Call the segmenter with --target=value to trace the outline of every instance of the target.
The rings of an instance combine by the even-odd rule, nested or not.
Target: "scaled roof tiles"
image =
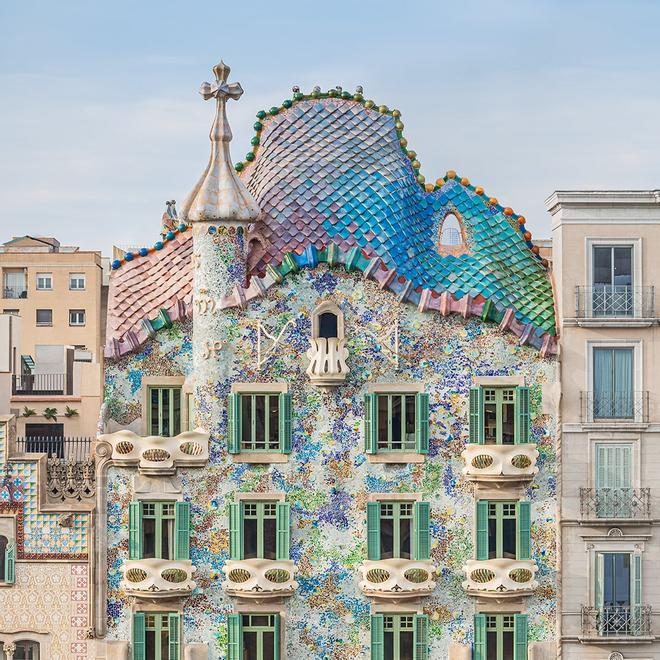
[[[261,220],[252,230],[264,240],[251,242],[248,263],[252,280],[260,278],[269,286],[274,280],[265,271],[286,261],[287,252],[302,255],[310,245],[322,250],[333,243],[343,255],[358,247],[363,258],[376,261],[417,294],[449,294],[452,300],[489,301],[499,313],[490,317],[499,320],[504,315],[521,330],[515,334],[534,337],[533,345],[555,345],[555,320],[552,287],[546,272],[516,226],[497,205],[490,205],[487,198],[456,179],[448,179],[440,189],[427,193],[417,181],[410,162],[400,145],[393,117],[354,101],[332,98],[300,101],[264,120],[256,157],[240,174],[262,210]],[[132,351],[154,331],[150,321],[162,316],[162,308],[171,320],[191,314],[192,274],[190,263],[193,232],[179,233],[160,250],[130,261],[111,273],[106,356],[117,356]],[[461,218],[467,245],[466,254],[441,256],[437,247],[443,219],[450,212]],[[251,297],[249,287],[221,305],[242,304]],[[263,283],[251,288],[260,296],[267,287]],[[314,259],[298,265],[314,266],[319,261]]]

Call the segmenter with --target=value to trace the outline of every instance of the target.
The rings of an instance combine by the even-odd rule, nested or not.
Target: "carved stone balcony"
[[[487,560],[468,560],[463,568],[467,579],[461,584],[468,594],[487,598],[500,599],[515,598],[532,594],[539,584],[534,579],[538,568],[535,562],[531,560],[499,559],[491,559]]]
[[[536,444],[530,443],[528,444],[504,445],[468,444],[461,454],[465,462],[465,466],[462,471],[466,479],[477,482],[491,482],[495,485],[510,482],[530,481],[539,472],[536,464],[539,454]]]
[[[99,440],[109,442],[112,447],[112,460],[118,465],[132,466],[137,465],[140,473],[148,475],[169,475],[175,473],[177,467],[204,467],[208,460],[208,452],[209,434],[201,431],[191,431],[182,433],[175,437],[139,436],[130,431],[124,430],[101,436]]]
[[[195,568],[190,560],[140,559],[142,560],[127,560],[123,567],[123,576],[121,585],[127,595],[151,599],[184,597],[191,594],[196,585],[192,578]]]
[[[246,560],[228,560],[223,567],[226,579],[223,583],[223,589],[228,595],[253,600],[265,600],[292,596],[298,587],[298,582],[294,578],[297,568],[292,560],[244,559]]]
[[[319,337],[310,339],[311,345],[307,352],[307,356],[310,360],[307,372],[313,384],[322,387],[332,387],[340,385],[345,380],[350,368],[345,363],[349,353],[345,346],[345,339]]]
[[[431,560],[388,559],[384,560],[365,561],[360,567],[361,578],[359,582],[360,589],[366,596],[394,601],[402,601],[430,595],[436,586],[434,579],[434,567]]]

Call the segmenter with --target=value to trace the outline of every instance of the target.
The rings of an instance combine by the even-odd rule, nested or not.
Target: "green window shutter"
[[[484,444],[484,397],[482,387],[474,387],[470,388],[469,403],[469,440],[471,444]]]
[[[133,614],[133,625],[132,648],[132,660],[146,660],[145,637],[145,614],[141,612]]]
[[[14,542],[9,542],[5,549],[5,570],[4,581],[8,584],[15,584],[15,570],[16,550],[16,546]]]
[[[169,613],[168,616],[169,640],[169,653],[168,660],[180,660],[180,615],[177,613]]]
[[[290,504],[285,502],[278,502],[276,506],[276,527],[277,531],[276,544],[276,558],[279,560],[289,560],[290,532]]]
[[[142,515],[143,507],[141,501],[134,501],[129,503],[129,559],[134,560],[142,558]]]
[[[371,616],[371,660],[384,660],[384,615],[380,614]]]
[[[368,553],[368,560],[380,560],[380,502],[367,502],[367,531]]]
[[[415,427],[416,449],[418,453],[428,454],[429,448],[429,393],[417,393],[415,399]]]
[[[371,393],[364,394],[364,426],[365,452],[369,454],[373,454],[377,453],[378,433],[377,394]]]
[[[414,624],[414,660],[428,660],[428,641],[429,621],[427,615],[415,615]]]
[[[473,656],[473,660],[487,660],[487,641],[486,618],[486,614],[474,614],[474,633]]]
[[[241,397],[240,393],[233,392],[228,395],[228,417],[227,436],[228,452],[232,454],[236,454],[240,452],[241,431]]]
[[[421,501],[423,502],[414,502],[413,519],[414,549],[414,556],[415,560],[423,560],[430,559],[430,503]]]
[[[241,560],[243,557],[243,519],[241,502],[234,502],[229,505],[230,542],[230,559],[235,560]]]
[[[190,557],[189,545],[190,547],[190,502],[178,501],[175,504],[175,529],[174,560],[188,560]]]
[[[292,402],[291,395],[287,393],[279,393],[279,436],[280,452],[288,454],[291,452],[292,440]]]
[[[515,407],[516,419],[514,433],[514,440],[515,444],[520,444],[529,443],[530,437],[530,392],[528,387],[517,387],[515,390]]]
[[[242,623],[240,614],[230,614],[227,616],[228,638],[228,647],[227,660],[242,660],[243,656],[242,646]]]
[[[489,504],[487,500],[478,500],[476,504],[476,560],[488,560],[489,541],[488,536],[488,508]]]
[[[281,618],[279,614],[274,614],[274,645],[273,660],[280,660],[281,632]]]
[[[514,660],[527,660],[528,656],[528,617],[524,614],[514,614]]]
[[[522,560],[531,559],[531,503],[528,501],[518,501],[516,504],[516,509],[517,545],[517,559]]]

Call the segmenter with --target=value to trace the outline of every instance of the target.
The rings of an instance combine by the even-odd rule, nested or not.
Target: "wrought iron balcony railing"
[[[8,299],[23,299],[27,298],[27,289],[26,285],[14,285],[10,286],[3,286],[3,298]]]
[[[647,637],[651,635],[651,605],[638,605],[636,606],[613,606],[597,608],[585,606],[582,607],[582,633],[584,637],[596,638],[617,637]]]
[[[631,319],[654,318],[655,314],[654,295],[654,286],[644,286],[636,287],[624,285],[596,285],[592,286],[576,286],[576,317],[583,319]]]
[[[38,373],[32,374],[14,375],[12,379],[12,395],[33,395],[42,396],[65,395],[71,395],[73,387],[73,379],[68,377],[65,373]]]
[[[582,423],[602,422],[615,423],[647,423],[649,418],[649,391],[595,392],[581,392]]]
[[[631,488],[604,488],[600,489],[590,488],[580,488],[580,500],[582,517],[588,519],[601,519],[608,520],[612,519],[631,520],[648,520],[650,516],[650,488],[635,489]]]
[[[57,436],[49,437],[28,436],[16,438],[16,452],[23,454],[27,454],[34,453],[45,454],[50,458],[57,458],[72,462],[85,462],[90,458],[92,441],[92,438],[86,437],[61,437]]]

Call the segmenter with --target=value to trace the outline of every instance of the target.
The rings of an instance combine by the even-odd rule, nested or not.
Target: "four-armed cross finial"
[[[231,98],[237,101],[243,93],[242,86],[238,83],[226,83],[231,69],[222,61],[216,65],[212,68],[216,78],[216,83],[203,82],[200,88],[200,93],[206,101],[211,98],[222,99]]]

